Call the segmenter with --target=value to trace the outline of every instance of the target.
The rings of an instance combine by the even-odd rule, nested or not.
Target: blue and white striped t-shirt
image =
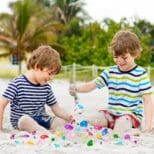
[[[19,77],[18,77],[11,82],[10,82],[3,95],[3,97],[4,97],[9,100],[10,104],[10,108],[11,112],[10,115],[10,119],[11,123],[14,128],[17,128],[17,124],[20,117],[25,114],[31,116],[40,115],[44,115],[45,113],[45,104],[48,104],[46,105],[51,106],[57,102],[57,101],[50,85],[48,84],[40,85],[36,85],[32,83],[23,75]]]
[[[113,67],[109,67],[109,69],[103,71],[100,76],[95,79],[94,81],[99,89],[105,86],[107,86],[109,90],[109,95],[108,110],[113,114],[118,116],[119,115],[130,114],[136,117],[139,121],[142,119],[144,111],[143,108],[143,95],[147,94],[148,93],[152,93],[151,83],[145,69],[139,66],[135,66],[132,70],[126,72],[122,71],[117,67],[119,66],[111,66]]]

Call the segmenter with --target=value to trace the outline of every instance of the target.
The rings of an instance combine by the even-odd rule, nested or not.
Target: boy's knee
[[[107,119],[106,118],[102,112],[95,111],[97,112],[93,112],[93,114],[91,116],[87,117],[88,122],[89,120],[90,125],[94,125],[92,126],[96,125],[99,125],[103,127],[107,127],[108,123]]]
[[[31,117],[27,115],[24,115],[20,117],[18,123],[18,128],[21,129],[22,129],[23,126],[27,124],[27,123],[31,118]]]

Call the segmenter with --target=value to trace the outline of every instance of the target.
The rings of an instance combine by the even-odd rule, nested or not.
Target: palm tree
[[[55,14],[55,18],[59,21],[60,21],[65,24],[70,22],[74,17],[79,19],[79,20],[83,22],[84,20],[89,18],[88,14],[87,14],[83,8],[83,6],[86,4],[81,0],[52,0],[51,3],[52,1],[51,7],[52,5],[53,11]]]
[[[19,61],[19,73],[21,73],[21,63],[26,57],[26,53],[31,51],[39,45],[42,44],[55,45],[57,41],[57,31],[60,31],[63,27],[63,25],[59,23],[53,21],[53,16],[51,13],[50,9],[44,8],[41,3],[41,5],[36,5],[36,1],[26,0],[22,1],[18,1],[10,5],[12,9],[12,14],[1,14],[0,17],[0,38],[1,46],[2,46],[9,50],[8,55],[14,55]]]

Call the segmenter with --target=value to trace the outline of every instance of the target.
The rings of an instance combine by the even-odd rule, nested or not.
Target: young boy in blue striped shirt
[[[0,130],[3,130],[3,123],[2,125],[4,109],[9,102],[10,108],[10,120],[13,128],[30,132],[36,131],[40,133],[44,133],[48,134],[50,129],[54,130],[58,127],[64,126],[68,122],[72,120],[72,116],[64,111],[59,105],[56,99],[52,89],[51,85],[47,83],[50,80],[52,80],[55,74],[59,73],[61,66],[60,56],[57,51],[48,46],[41,46],[34,50],[27,63],[27,71],[25,74],[18,77],[11,81],[0,99]],[[55,116],[51,116],[47,114],[45,109],[45,105],[49,106],[53,112]]]
[[[70,87],[70,95],[74,95],[78,92],[89,92],[97,88],[100,89],[105,86],[107,86],[109,91],[108,108],[105,110],[101,110],[102,114],[102,125],[114,129],[116,132],[121,130],[124,132],[133,128],[140,128],[143,117],[143,114],[145,114],[145,124],[141,131],[145,132],[149,132],[152,126],[153,108],[151,95],[152,91],[151,84],[147,73],[144,68],[140,67],[135,63],[135,59],[140,56],[141,50],[140,43],[138,37],[133,33],[129,31],[125,30],[126,31],[120,31],[116,33],[112,40],[110,48],[109,48],[113,56],[114,62],[117,64],[114,66],[112,66],[102,72],[99,77],[90,82],[80,85],[76,86],[74,85]]]

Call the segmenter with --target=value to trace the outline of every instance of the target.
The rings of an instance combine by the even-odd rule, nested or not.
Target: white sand
[[[0,154],[46,154],[80,154],[121,154],[154,154],[154,132],[149,134],[142,134],[138,137],[129,136],[131,137],[130,141],[123,138],[124,136],[121,135],[121,138],[115,139],[110,134],[103,136],[101,140],[95,137],[102,131],[96,131],[92,130],[93,136],[85,136],[85,130],[82,130],[80,134],[83,133],[80,137],[73,137],[67,136],[71,133],[65,134],[66,139],[59,137],[55,134],[46,139],[40,139],[40,136],[36,135],[29,134],[26,132],[20,132],[12,129],[9,120],[9,105],[5,111],[4,116],[4,120],[3,124],[6,132],[0,133]],[[91,116],[96,114],[96,110],[100,109],[105,107],[107,103],[107,98],[108,94],[106,89],[102,90],[97,90],[90,93],[84,94],[79,94],[80,103],[84,104],[83,117],[79,117],[84,119],[84,116],[90,115]],[[58,102],[69,112],[73,113],[74,107],[74,98],[69,95],[68,91],[69,83],[62,81],[55,81],[51,84],[53,85],[53,89],[57,98]],[[8,83],[1,80],[0,81],[1,88],[0,93],[4,90]],[[93,146],[87,146],[87,142],[90,140],[93,140]],[[12,139],[9,138],[14,134],[16,136]],[[54,136],[55,141],[50,141]],[[30,137],[22,137],[26,135],[30,135]]]

